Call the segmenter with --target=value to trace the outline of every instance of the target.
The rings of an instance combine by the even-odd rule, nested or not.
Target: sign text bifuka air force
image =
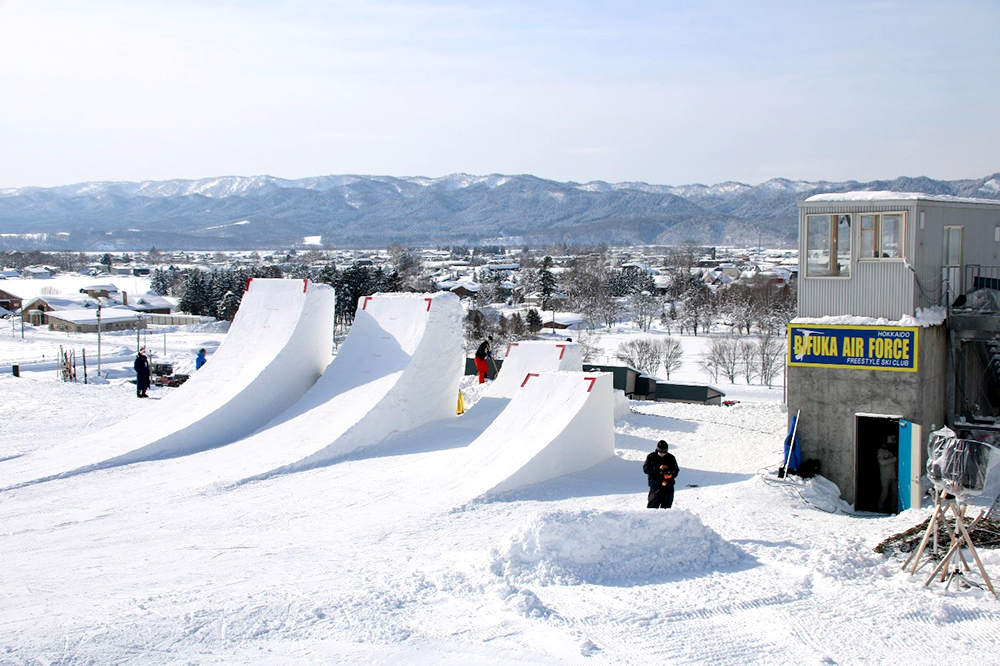
[[[795,366],[850,368],[912,372],[917,372],[918,327],[838,326],[821,326],[790,324],[788,328],[788,365]]]

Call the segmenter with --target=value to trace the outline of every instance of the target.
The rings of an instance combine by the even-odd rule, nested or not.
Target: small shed
[[[709,385],[693,384],[685,384],[670,382],[663,382],[657,381],[655,387],[655,400],[660,401],[692,403],[721,406],[725,394],[716,388]]]
[[[496,375],[502,367],[504,361],[500,359],[491,359],[488,365],[488,372],[487,377],[490,379],[495,379]],[[465,375],[476,375],[478,371],[473,357],[466,358],[465,371]]]
[[[557,313],[547,315],[540,313],[543,320],[542,327],[547,328],[561,330],[569,329],[574,330],[578,330],[586,325],[585,318],[581,315],[576,313],[556,312]]]
[[[646,399],[649,391],[648,382],[640,381],[640,377],[645,377],[639,370],[626,366],[585,364],[582,368],[584,372],[604,372],[611,373],[613,377],[613,388],[624,392],[628,398]]]

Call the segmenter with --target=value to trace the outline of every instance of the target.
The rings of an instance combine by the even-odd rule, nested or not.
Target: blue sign
[[[790,324],[788,328],[788,365],[793,366],[848,368],[917,372],[918,327],[844,326],[819,326]]]

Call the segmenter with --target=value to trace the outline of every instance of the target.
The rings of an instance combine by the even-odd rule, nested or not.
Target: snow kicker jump
[[[148,403],[134,416],[108,429],[39,454],[13,460],[0,467],[4,488],[134,462],[178,456],[221,446],[252,433],[297,402],[322,374],[331,359],[334,305],[334,291],[330,287],[303,280],[255,279],[251,280],[226,338],[206,365],[198,371],[181,387],[168,393],[162,400]]]
[[[445,491],[462,502],[484,495],[500,493],[586,469],[614,456],[613,379],[609,373],[557,372],[531,372],[526,374],[512,399],[504,410],[480,436],[475,439],[449,469],[450,482],[444,483]]]
[[[564,370],[581,370],[582,364],[579,346],[574,343],[555,343],[548,341],[524,341],[508,345],[497,377],[487,387],[475,405],[459,417],[455,417],[453,400],[449,418],[431,423],[407,433],[394,436],[391,449],[395,453],[419,452],[433,449],[442,450],[466,447],[487,429],[508,404],[519,388],[527,373]]]
[[[405,432],[429,422],[455,416],[455,404],[462,367],[462,308],[456,295],[442,292],[435,294],[379,294],[360,298],[356,316],[347,338],[319,381],[292,407],[255,434],[224,449],[211,452],[211,467],[221,471],[212,480],[223,483],[250,480],[319,466],[353,451],[379,443],[396,432]]]
[[[526,374],[530,372],[573,371],[580,371],[582,367],[582,358],[579,344],[568,342],[555,343],[548,341],[523,341],[508,344],[500,371],[490,387],[484,392],[484,397],[511,399],[522,385]]]

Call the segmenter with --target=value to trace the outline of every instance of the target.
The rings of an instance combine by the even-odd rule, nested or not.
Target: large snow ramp
[[[496,378],[484,393],[484,397],[511,399],[517,392],[528,372],[577,371],[582,370],[582,357],[579,345],[571,342],[530,341],[508,343],[502,365]]]
[[[484,432],[506,407],[529,371],[536,373],[548,371],[571,370],[579,371],[582,366],[581,356],[578,345],[571,343],[544,341],[526,341],[510,344],[505,350],[505,356],[496,379],[490,382],[474,405],[459,417],[455,416],[455,400],[451,400],[449,415],[444,418],[406,432],[394,433],[392,439],[380,453],[388,455],[396,455],[437,450],[457,449],[466,447]],[[457,391],[451,395],[457,398]]]
[[[614,452],[613,379],[608,373],[550,372],[527,374],[506,408],[480,436],[473,441],[449,470],[453,480],[445,484],[446,492],[464,501],[486,494],[496,494],[586,469],[612,457]]]
[[[330,287],[305,280],[251,279],[226,338],[207,363],[177,390],[166,392],[164,399],[148,401],[138,413],[111,428],[38,454],[12,460],[0,466],[0,482],[5,487],[134,462],[177,456],[217,447],[249,435],[297,402],[322,374],[331,359],[335,291]]]
[[[407,431],[430,422],[454,417],[463,362],[462,341],[463,310],[456,295],[441,291],[435,294],[378,294],[359,299],[356,318],[340,350],[323,375],[298,403],[253,435],[226,448],[206,454],[205,462],[217,471],[211,480],[224,483],[252,479],[319,466],[356,450],[379,443],[391,435]]]

